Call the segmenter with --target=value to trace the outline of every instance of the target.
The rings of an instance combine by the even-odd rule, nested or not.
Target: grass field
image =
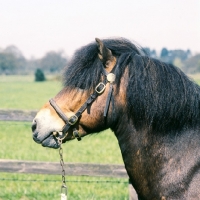
[[[61,88],[61,83],[56,81],[49,81],[38,83],[34,82],[34,78],[30,76],[19,77],[11,76],[0,76],[0,109],[13,109],[34,110],[38,110],[49,98],[54,96]],[[31,122],[4,122],[0,121],[0,159],[7,159],[28,160],[43,161],[50,161],[59,162],[59,157],[58,150],[55,150],[43,147],[33,142],[31,132]],[[61,176],[6,173],[0,173],[0,200],[32,200],[55,199],[60,199]],[[117,141],[114,135],[109,129],[104,132],[90,136],[85,137],[81,142],[76,141],[76,140],[69,142],[63,146],[64,152],[64,162],[71,162],[94,163],[121,164],[123,163]],[[111,200],[118,199],[128,199],[128,185],[126,179],[105,178],[93,177],[73,177],[67,176],[68,195],[68,199],[72,200],[85,199],[91,200],[96,199],[107,199]]]
[[[57,81],[56,81],[34,82],[34,77],[30,76],[0,76],[0,96],[1,94],[0,103],[0,108],[7,109],[19,109],[32,110],[36,110],[40,108],[48,99],[56,95],[57,92],[60,91],[61,87],[61,83]]]
[[[28,76],[0,76],[0,109],[12,109],[37,110],[50,98],[54,96],[61,88],[61,83],[56,81],[34,82],[34,77]],[[33,142],[31,132],[31,122],[4,122],[0,121],[0,159],[7,159],[29,160],[42,161],[50,161],[59,162],[59,157],[58,150],[55,150],[43,147]],[[0,200],[33,200],[60,199],[60,195],[61,177],[52,175],[14,174],[16,173],[0,173]],[[117,141],[114,135],[109,129],[104,132],[90,136],[85,137],[81,142],[76,141],[76,140],[69,142],[63,146],[64,152],[64,162],[71,162],[117,164],[123,164]],[[123,200],[128,199],[128,193],[127,180],[125,179],[104,178],[94,177],[75,177],[67,176],[68,196],[68,200],[101,200]],[[197,83],[200,83],[200,75],[191,75],[192,79],[195,79]]]

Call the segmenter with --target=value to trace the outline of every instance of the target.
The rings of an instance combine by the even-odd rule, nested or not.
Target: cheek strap
[[[62,135],[57,136],[56,138],[60,141],[64,140],[68,134],[67,133],[71,126],[74,126],[77,122],[79,118],[81,115],[90,104],[100,95],[104,92],[106,87],[105,85],[106,83],[101,82],[96,86],[95,91],[92,95],[91,93],[90,97],[87,100],[74,115],[69,118],[68,118],[58,105],[56,103],[54,100],[55,99],[50,99],[49,102],[50,104],[54,109],[58,115],[65,123],[65,124],[61,132],[62,132]],[[79,131],[75,129],[73,136],[79,140],[80,142],[80,136],[78,132]]]
[[[104,117],[106,118],[108,111],[110,103],[110,102],[112,95],[113,90],[113,86],[114,85],[110,84],[109,90],[107,98],[106,103],[104,110]]]
[[[115,75],[112,73],[110,73],[106,75],[106,79],[102,82],[99,83],[95,88],[95,90],[93,94],[91,94],[87,100],[74,115],[69,118],[65,115],[65,114],[56,103],[54,100],[55,99],[50,99],[49,102],[56,112],[65,123],[65,124],[61,132],[62,134],[57,137],[56,138],[60,141],[64,140],[67,137],[68,133],[67,133],[70,128],[70,127],[74,126],[77,122],[82,113],[93,103],[95,99],[105,91],[107,81],[110,84],[107,98],[106,103],[104,110],[104,116],[106,119],[109,108],[110,102],[112,96],[113,88],[113,83],[115,80]],[[73,132],[73,136],[79,140],[80,141],[81,140],[81,136],[79,135],[78,130],[74,128]]]

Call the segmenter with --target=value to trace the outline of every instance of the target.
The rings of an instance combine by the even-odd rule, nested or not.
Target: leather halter
[[[65,123],[64,127],[63,127],[62,131],[56,132],[53,133],[53,134],[60,143],[66,138],[68,134],[68,130],[72,127],[73,127],[73,138],[77,138],[78,142],[79,141],[81,140],[81,136],[80,136],[78,131],[74,126],[77,122],[82,113],[86,110],[87,107],[93,103],[95,99],[105,91],[106,85],[108,82],[110,85],[110,86],[107,98],[106,103],[104,110],[104,117],[106,117],[108,112],[110,102],[113,90],[113,83],[115,80],[115,75],[112,73],[107,73],[106,70],[104,74],[104,78],[103,82],[100,82],[95,88],[95,90],[89,97],[86,101],[74,115],[69,118],[68,118],[56,103],[54,100],[55,99],[50,99],[49,102],[59,116]]]

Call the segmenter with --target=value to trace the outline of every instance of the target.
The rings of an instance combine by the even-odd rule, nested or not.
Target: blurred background
[[[59,73],[66,64],[76,49],[90,42],[93,42],[95,37],[103,38],[118,37],[124,37],[131,40],[146,49],[150,56],[155,57],[174,64],[182,69],[187,73],[193,73],[200,72],[200,0],[151,0],[153,1],[143,0],[139,1],[133,0],[103,0],[99,1],[83,0],[32,0],[28,1],[24,0],[0,0],[0,74],[33,74],[38,67],[46,73]]]
[[[41,162],[54,162],[59,163],[59,154],[57,150],[42,147],[32,140],[31,122],[39,108],[52,97],[61,90],[62,86],[60,79],[63,68],[67,65],[75,50],[82,46],[94,41],[95,37],[101,38],[124,37],[143,47],[150,56],[175,65],[180,68],[199,84],[200,80],[200,0],[195,0],[92,0],[0,0],[0,148],[0,200],[33,200],[60,199],[61,175],[24,173],[24,168],[15,172],[8,169],[15,169],[15,165],[24,167],[28,161]],[[74,141],[63,145],[63,157],[65,163],[93,163],[111,165],[123,165],[118,142],[111,130],[107,130],[102,133],[86,137],[80,142]],[[68,196],[70,200],[86,199],[121,200],[129,199],[127,178],[67,176]],[[4,165],[1,159],[6,160],[9,166]],[[57,173],[62,173],[59,167]],[[25,163],[23,165],[17,162]]]

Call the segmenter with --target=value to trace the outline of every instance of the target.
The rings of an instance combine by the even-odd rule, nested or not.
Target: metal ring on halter
[[[68,136],[68,131],[65,136],[61,138],[57,136],[57,134],[62,135],[60,133],[64,134],[62,133],[64,132],[55,132],[57,131],[53,132],[54,137],[55,137],[60,145],[61,145],[63,140]]]
[[[80,135],[79,134],[78,130],[75,128],[73,130],[73,135],[75,139],[76,137],[79,142],[81,139],[82,139]]]
[[[106,85],[102,82],[101,82],[96,86],[95,91],[99,94],[103,93],[104,89],[105,91]],[[101,87],[102,87],[102,88],[101,89]]]

